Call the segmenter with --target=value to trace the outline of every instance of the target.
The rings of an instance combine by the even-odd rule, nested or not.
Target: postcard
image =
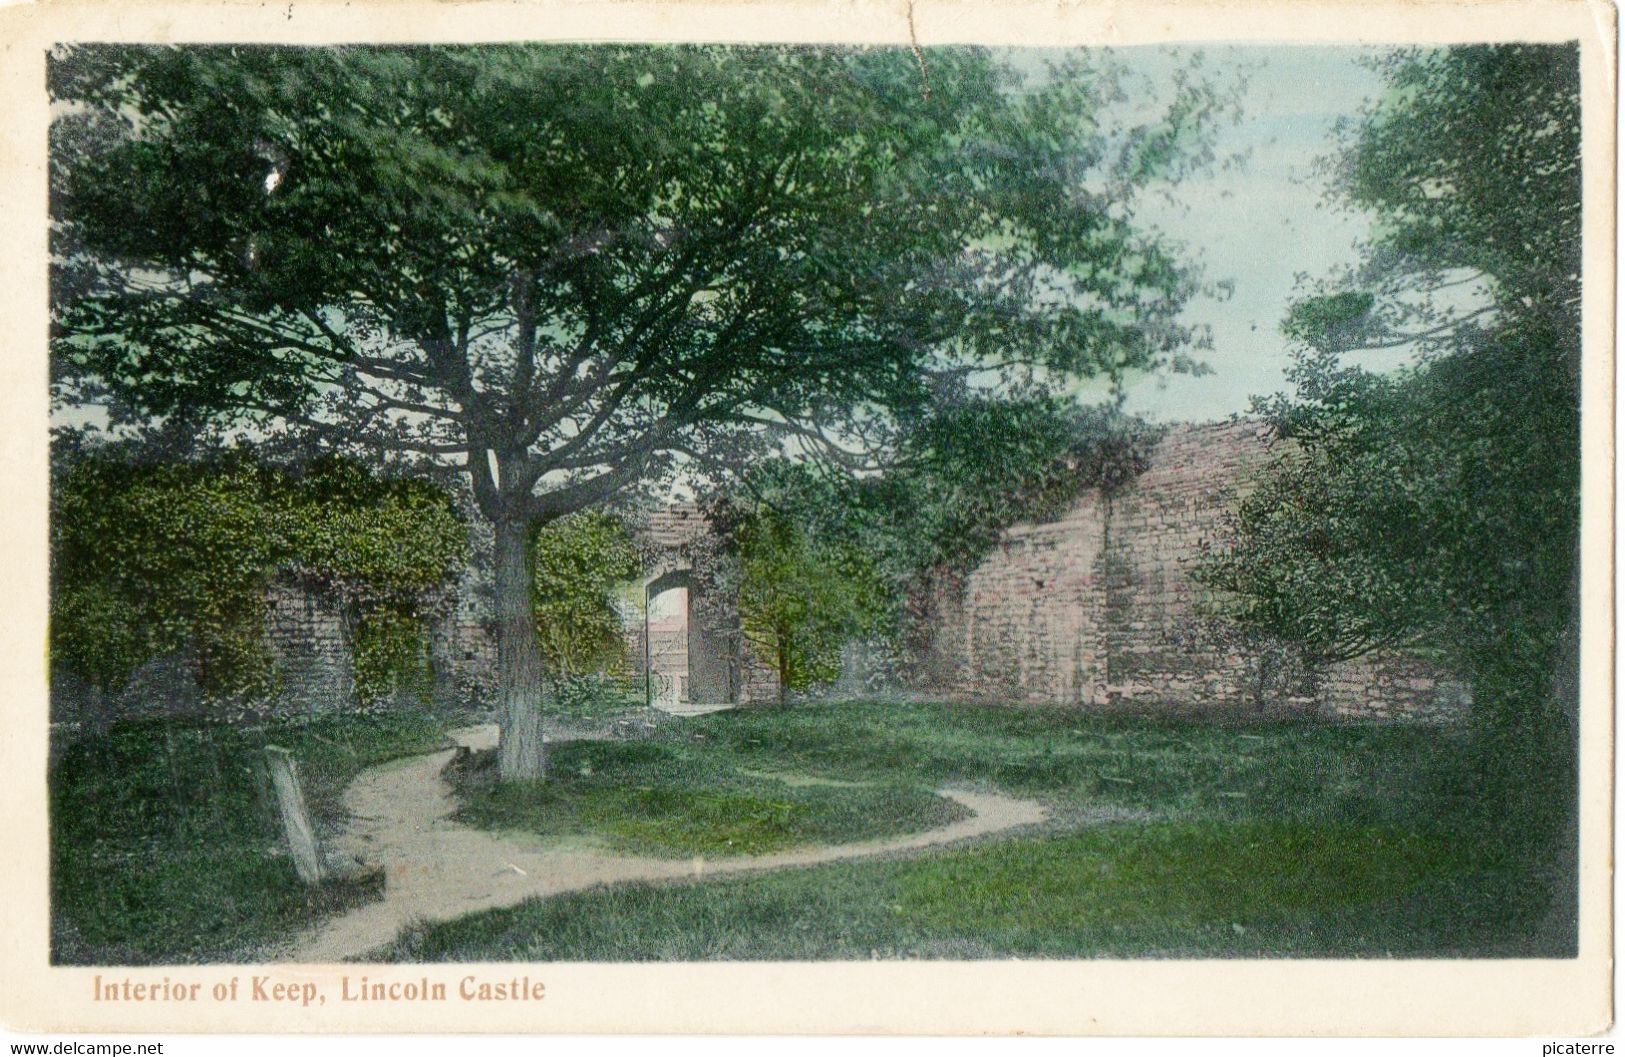
[[[1615,9],[1599,3],[1196,2],[1141,5],[954,2],[139,3],[26,3],[2,9],[5,380],[5,804],[3,1020],[18,1031],[1209,1035],[1588,1035],[1611,1025]]]

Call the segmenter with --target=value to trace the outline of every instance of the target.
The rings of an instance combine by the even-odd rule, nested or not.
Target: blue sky
[[[1135,214],[1201,255],[1209,280],[1233,280],[1235,294],[1225,301],[1202,297],[1188,305],[1186,319],[1211,327],[1214,348],[1199,356],[1215,373],[1197,378],[1178,375],[1137,380],[1128,386],[1127,409],[1161,421],[1205,421],[1247,410],[1251,395],[1281,391],[1290,356],[1279,326],[1301,275],[1319,279],[1356,260],[1356,243],[1369,232],[1369,218],[1332,208],[1324,200],[1327,185],[1314,163],[1334,147],[1333,128],[1340,117],[1356,115],[1363,101],[1382,92],[1380,77],[1356,61],[1366,50],[1342,47],[1202,47],[1208,74],[1223,77],[1234,71],[1248,71],[1238,123],[1221,128],[1216,145],[1219,158],[1241,156],[1245,162],[1228,168],[1218,166],[1180,181],[1173,189],[1173,204],[1150,195]],[[1167,85],[1170,72],[1191,60],[1194,49],[1121,49],[1119,56],[1152,85]]]

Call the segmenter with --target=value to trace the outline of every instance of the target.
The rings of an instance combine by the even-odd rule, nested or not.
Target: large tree
[[[1191,279],[1164,247],[1134,231],[1125,208],[1135,186],[1166,171],[1218,102],[1191,82],[1154,128],[1108,136],[1099,118],[1111,85],[1076,57],[1026,76],[983,51],[782,47],[521,46],[380,48],[86,47],[62,49],[50,64],[58,115],[53,162],[59,379],[104,390],[121,414],[186,423],[248,422],[259,439],[293,433],[389,458],[416,456],[457,466],[494,533],[503,776],[541,775],[542,668],[532,618],[525,542],[533,528],[685,467],[694,471],[796,441],[850,458],[939,379],[1021,371],[1048,378],[1153,367],[1187,338],[1175,319]]]
[[[846,539],[821,537],[805,525],[763,504],[747,509],[734,530],[739,562],[738,605],[743,639],[777,674],[780,704],[786,703],[792,690],[802,690],[835,678],[839,673],[842,647],[882,628],[887,620],[887,592],[872,557]]]
[[[1258,491],[1241,505],[1237,545],[1216,555],[1205,576],[1231,592],[1235,616],[1301,643],[1319,660],[1339,660],[1379,648],[1426,646],[1472,682],[1474,727],[1484,773],[1476,787],[1500,827],[1559,834],[1573,807],[1573,717],[1577,702],[1581,187],[1578,61],[1573,45],[1495,45],[1405,51],[1382,62],[1389,91],[1350,131],[1334,168],[1343,200],[1375,215],[1375,235],[1359,265],[1291,309],[1285,329],[1304,343],[1294,374],[1299,392],[1262,403],[1293,445]],[[1388,374],[1362,367],[1360,356],[1384,349],[1413,349],[1411,366]]]

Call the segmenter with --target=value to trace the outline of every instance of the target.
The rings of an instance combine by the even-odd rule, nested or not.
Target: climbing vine
[[[428,673],[421,627],[425,600],[467,555],[466,531],[445,493],[424,481],[380,480],[348,460],[322,459],[293,471],[268,467],[239,451],[192,463],[146,463],[112,447],[60,459],[53,486],[51,637],[53,660],[78,674],[97,694],[114,695],[150,659],[182,651],[205,697],[217,701],[254,702],[275,693],[274,673],[263,633],[265,591],[275,575],[291,575],[309,587],[335,592],[352,620],[358,695],[366,702],[420,683]]]
[[[805,689],[835,677],[843,643],[863,639],[894,668],[907,668],[928,646],[933,592],[956,585],[988,555],[1011,524],[1058,517],[1088,488],[1116,489],[1144,470],[1155,430],[1111,406],[1088,408],[1062,397],[1036,394],[1013,400],[963,394],[941,402],[902,428],[885,472],[860,476],[825,472],[815,463],[785,459],[761,463],[732,489],[707,501],[707,514],[721,542],[717,554],[695,564],[713,583],[712,597],[738,597],[746,637],[790,689]]]
[[[621,521],[607,512],[585,511],[548,524],[534,532],[531,539],[532,601],[540,648],[549,671],[563,677],[602,673],[624,662],[626,647],[620,616],[614,607],[612,593],[618,585],[637,579],[642,573],[642,560],[633,538]]]

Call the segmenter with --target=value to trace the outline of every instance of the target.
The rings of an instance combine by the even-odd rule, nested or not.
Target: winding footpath
[[[621,855],[510,832],[496,833],[472,829],[450,819],[457,806],[442,772],[456,750],[397,760],[362,773],[344,794],[351,819],[336,848],[385,867],[385,898],[331,919],[295,943],[281,960],[323,964],[361,957],[387,943],[407,924],[447,920],[476,912],[611,883],[722,877],[917,850],[979,837],[1044,821],[1048,811],[1039,803],[998,794],[946,789],[937,792],[969,809],[971,816],[933,829],[899,837],[836,845],[808,847],[762,856],[683,860]],[[477,751],[495,746],[495,725],[455,730],[452,739]]]

